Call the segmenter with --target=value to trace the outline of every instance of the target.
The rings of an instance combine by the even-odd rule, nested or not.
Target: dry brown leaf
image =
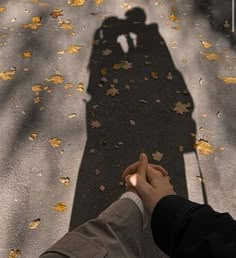
[[[172,110],[174,111],[178,114],[184,115],[183,114],[191,111],[188,110],[188,107],[191,107],[191,104],[189,103],[185,104],[181,102],[178,102],[174,105],[176,105],[174,109]]]
[[[92,128],[97,128],[101,127],[101,123],[100,122],[96,120],[97,121],[91,121],[91,123],[90,124]]]
[[[151,73],[151,77],[155,79],[159,78],[158,77],[158,72],[156,72],[152,71]]]
[[[32,86],[32,91],[37,92],[41,92],[43,90],[43,86],[39,84]]]
[[[4,80],[10,80],[14,79],[15,71],[8,71],[0,73],[0,78]]]
[[[62,75],[56,74],[58,75],[54,75],[47,79],[46,80],[53,83],[54,84],[60,84],[64,82],[64,77]]]
[[[213,146],[206,141],[202,139],[198,140],[196,140],[195,143],[194,147],[200,152],[200,154],[204,155],[208,155],[213,153],[214,151]]]
[[[218,75],[217,76],[218,78],[224,81],[225,84],[236,84],[236,77],[222,77]]]
[[[35,140],[38,136],[38,134],[36,133],[32,133],[31,136],[30,134],[28,138],[31,140]]]
[[[2,13],[6,11],[6,8],[2,7],[0,7],[0,13]]]
[[[112,50],[110,49],[106,49],[102,51],[102,55],[107,56],[111,54],[112,52]]]
[[[39,227],[40,223],[40,218],[33,220],[28,224],[28,228],[31,229],[37,229]]]
[[[204,57],[208,60],[211,61],[216,61],[220,59],[220,58],[219,54],[213,53],[201,53],[203,56]]]
[[[68,177],[61,177],[60,180],[60,182],[64,184],[65,186],[69,186],[70,184],[70,178]]]
[[[105,1],[103,0],[95,0],[96,5],[99,5],[103,3]]]
[[[66,90],[74,87],[75,86],[71,83],[66,83],[64,86],[64,87]]]
[[[81,48],[82,48],[82,46],[76,45],[72,45],[68,46],[67,50],[66,48],[67,53],[73,54],[74,53],[79,53]]]
[[[73,118],[77,116],[77,114],[75,113],[71,113],[73,114],[68,115],[68,118],[72,119]]]
[[[106,92],[107,97],[108,96],[111,95],[113,97],[117,95],[118,93],[119,95],[119,90],[117,88],[113,87],[109,88]]]
[[[161,161],[164,155],[162,155],[164,154],[158,151],[154,152],[156,153],[152,153],[152,155],[153,159],[157,161]]]
[[[80,6],[84,5],[85,1],[86,0],[69,0],[68,3],[69,4],[72,6]]]
[[[52,137],[49,141],[49,142],[53,148],[57,148],[60,147],[61,143],[61,139],[60,139],[56,137]]]
[[[40,23],[41,21],[41,17],[37,16],[36,16],[32,18],[32,23],[23,25],[24,28],[30,28],[34,30],[38,29],[42,24]]]
[[[99,189],[101,192],[105,191],[106,187],[104,185],[100,185]]]
[[[13,250],[15,249],[11,249],[10,254],[9,252],[8,258],[17,258],[21,256],[22,254],[20,250],[19,249]]]
[[[124,69],[124,70],[128,70],[132,68],[132,63],[127,62],[129,61],[125,61],[120,63],[114,64],[112,68],[115,70]]]
[[[56,19],[60,16],[62,16],[65,15],[61,12],[64,10],[60,9],[54,9],[52,13],[50,14],[52,18]]]
[[[84,91],[84,86],[85,88],[84,83],[79,83],[78,88],[77,86],[75,90],[82,92]]]
[[[176,14],[176,8],[171,8],[170,14],[171,13],[169,17],[169,18],[172,22],[176,22],[180,20],[179,19]]]
[[[67,209],[67,205],[65,203],[61,202],[59,203],[57,203],[54,207],[55,210],[59,212],[63,212]]]
[[[202,46],[207,49],[212,47],[212,44],[206,41],[201,41]]]
[[[40,96],[36,96],[36,98],[35,96],[33,100],[35,104],[38,103],[40,103],[42,99],[42,97]]]
[[[22,53],[23,58],[31,58],[32,56],[32,52],[28,51]]]
[[[179,146],[179,151],[182,152],[184,151],[184,146],[182,145]]]
[[[72,25],[70,20],[65,20],[67,21],[63,20],[59,20],[61,21],[58,21],[58,23],[61,29],[68,30],[74,29],[72,28],[75,26]]]
[[[108,71],[106,67],[103,67],[100,71],[103,76],[106,76],[107,75],[107,71]]]

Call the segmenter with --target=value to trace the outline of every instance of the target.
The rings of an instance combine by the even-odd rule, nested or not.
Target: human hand
[[[139,195],[143,201],[145,207],[148,213],[151,215],[156,205],[160,200],[162,198],[168,195],[174,195],[176,194],[173,187],[170,183],[170,178],[166,170],[160,166],[152,164],[148,164],[148,160],[146,155],[143,153],[141,153],[139,162],[133,164],[126,169],[123,174],[122,177],[126,182],[131,191],[133,188]]]

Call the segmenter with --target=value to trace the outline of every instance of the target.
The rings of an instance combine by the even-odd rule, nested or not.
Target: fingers
[[[148,165],[155,169],[161,172],[163,176],[168,176],[168,172],[162,167],[158,165],[152,164],[150,164]]]
[[[137,174],[141,176],[142,178],[146,179],[146,173],[148,166],[148,159],[145,153],[141,153],[140,155],[138,168],[137,169]]]

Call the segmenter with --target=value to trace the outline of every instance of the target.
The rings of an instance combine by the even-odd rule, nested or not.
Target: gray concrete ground
[[[184,152],[183,175],[170,171],[179,193],[194,201],[203,202],[203,197],[201,183],[195,177],[200,175],[199,165],[205,181],[205,187],[208,203],[221,212],[227,211],[236,218],[235,162],[234,158],[235,144],[235,85],[226,84],[219,77],[234,77],[236,67],[235,62],[234,37],[229,26],[231,20],[230,1],[225,1],[223,13],[220,1],[155,1],[147,0],[117,1],[105,0],[103,4],[96,6],[93,0],[88,0],[82,7],[72,7],[65,1],[43,1],[17,0],[5,1],[0,0],[0,6],[7,9],[0,14],[0,74],[5,71],[16,71],[13,80],[0,80],[0,111],[1,115],[0,132],[1,191],[0,220],[0,257],[7,257],[11,249],[20,249],[23,257],[31,258],[36,257],[61,237],[64,233],[97,214],[126,190],[119,185],[119,177],[126,166],[136,161],[137,153],[146,149],[150,161],[159,144],[147,146],[138,140],[137,147],[134,143],[137,139],[122,137],[122,121],[109,117],[106,110],[100,116],[103,123],[101,128],[91,129],[88,111],[93,112],[85,105],[92,99],[101,101],[93,104],[100,105],[124,97],[125,82],[118,72],[120,95],[113,98],[104,94],[100,99],[85,92],[96,77],[96,61],[93,70],[88,70],[91,54],[94,49],[94,33],[108,17],[115,16],[122,19],[129,8],[140,7],[144,9],[147,18],[146,24],[158,24],[159,32],[169,52],[172,60],[163,59],[159,68],[169,74],[167,63],[175,67],[177,77],[181,74],[181,82],[188,90],[195,107],[190,113],[196,125],[196,134],[198,139],[203,138],[213,145],[215,152],[207,156],[199,155],[199,164],[193,151]],[[124,141],[125,148],[123,153],[131,153],[124,157],[121,150],[97,149],[97,141],[101,146],[110,142],[109,135],[105,135],[110,129],[102,131],[103,125],[110,120],[114,125],[111,129],[111,135],[117,135],[116,143]],[[58,23],[59,18],[53,19],[50,15],[53,9],[63,9],[62,20],[70,19],[74,27],[70,30],[60,29]],[[165,257],[162,253],[156,249],[153,242],[144,241],[144,257]],[[35,84],[48,85],[51,91],[39,92],[42,99],[40,103],[34,103],[35,94],[31,88]],[[36,31],[21,25],[30,23],[33,16],[40,16],[42,25]],[[56,85],[44,80],[59,72],[65,79],[64,83]],[[154,94],[154,88],[144,89],[138,97],[150,102]],[[79,53],[57,53],[66,49],[70,44],[83,46]],[[52,136],[62,139],[60,148],[53,148],[48,142]],[[67,211],[60,213],[55,211],[53,206],[62,201],[68,206]],[[37,218],[42,220],[38,228],[33,230],[28,228],[28,223]],[[138,120],[139,114],[127,113],[126,106],[119,107],[127,116],[127,122],[134,117]],[[67,188],[59,181],[60,177],[69,177],[71,182]],[[152,143],[157,139],[146,132],[145,142]],[[26,60],[22,57],[23,51],[32,51],[32,57]],[[136,95],[135,90],[128,94],[124,101],[131,101]],[[201,41],[207,41],[213,45],[208,50],[202,46]],[[75,90],[81,81],[86,86],[84,91]],[[174,91],[178,94],[179,83],[173,79]],[[208,53],[217,54],[211,62],[205,56]],[[72,83],[77,86],[67,90],[63,87],[67,83]],[[103,57],[98,55],[96,59],[102,68]],[[28,137],[33,133],[37,133],[38,137],[32,141]],[[165,165],[165,157],[169,155],[163,151],[164,156],[160,164]],[[104,192],[98,190],[102,183],[106,188]],[[146,237],[150,240],[150,231],[146,230]],[[96,168],[100,170],[99,178],[95,173]],[[94,151],[95,155],[91,157],[85,156]],[[125,40],[120,42],[125,50]],[[140,117],[145,117],[145,113],[140,111]],[[170,17],[171,13],[175,14],[178,18]],[[69,118],[74,112],[76,117]],[[75,189],[79,195],[75,198]],[[137,61],[134,56],[133,62]]]

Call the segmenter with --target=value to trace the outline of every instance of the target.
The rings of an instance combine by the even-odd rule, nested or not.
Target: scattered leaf
[[[108,71],[106,67],[103,67],[100,71],[103,76],[106,76],[107,75],[107,71]]]
[[[201,41],[202,46],[207,49],[212,47],[212,44],[206,41]]]
[[[184,115],[182,114],[184,113],[190,112],[188,109],[188,107],[191,107],[191,104],[190,103],[184,104],[182,102],[178,102],[174,105],[176,105],[174,109],[172,110],[174,111],[178,114]]]
[[[82,46],[76,45],[72,45],[68,46],[67,50],[66,48],[67,53],[73,54],[74,53],[79,53],[81,48],[82,48]]]
[[[170,10],[171,13],[169,17],[169,18],[172,22],[176,22],[180,20],[179,19],[176,14],[176,8],[171,8],[171,12]]]
[[[83,83],[79,83],[78,87],[75,89],[81,92],[85,91],[84,90],[84,84]]]
[[[75,26],[72,25],[70,20],[65,20],[67,21],[63,20],[59,20],[58,23],[61,29],[68,30],[74,29],[72,28]]]
[[[164,155],[162,155],[164,154],[158,151],[154,152],[156,153],[152,153],[152,155],[153,159],[157,161],[161,161]]]
[[[214,53],[201,53],[203,56],[204,57],[208,60],[211,61],[215,61],[219,60],[220,56],[218,54]]]
[[[90,124],[92,128],[97,128],[101,127],[101,123],[100,122],[96,120],[97,121],[91,121],[91,123]]]
[[[38,134],[36,133],[32,133],[28,138],[31,140],[35,140],[38,136]]]
[[[132,63],[129,63],[128,61],[124,61],[120,63],[114,64],[112,68],[115,70],[120,70],[121,69],[128,70],[132,68]]]
[[[41,21],[41,17],[37,16],[36,16],[32,18],[32,23],[23,25],[24,28],[30,28],[34,30],[38,29],[42,24],[40,23]]]
[[[46,80],[53,83],[54,84],[60,84],[64,82],[64,77],[58,74],[57,75],[53,75],[53,76],[47,79]]]
[[[179,146],[179,151],[182,152],[184,151],[184,146],[182,145]]]
[[[35,104],[38,103],[40,103],[42,99],[42,97],[40,96],[36,96],[36,98],[35,96],[33,100]]]
[[[74,87],[75,86],[71,83],[66,83],[64,86],[64,87],[66,90]]]
[[[8,258],[17,258],[21,256],[22,254],[20,250],[19,249],[13,250],[15,249],[11,249],[10,254],[9,252]]]
[[[224,25],[223,24],[224,28],[230,28],[232,26],[230,25],[228,20],[225,20]]]
[[[6,11],[6,8],[2,7],[0,7],[0,13],[2,13]]]
[[[171,72],[169,72],[167,76],[168,81],[169,80],[173,80],[173,77]]]
[[[202,139],[198,140],[196,140],[195,143],[194,147],[200,152],[200,154],[204,155],[208,155],[213,153],[214,151],[213,146],[206,141]]]
[[[67,4],[70,4],[72,6],[80,6],[84,5],[85,1],[86,0],[71,0],[67,2],[69,3]]]
[[[22,53],[23,58],[31,58],[32,56],[32,52],[28,51]]]
[[[134,120],[129,120],[129,122],[132,126],[136,126],[134,125],[136,124]]]
[[[151,73],[151,77],[155,79],[159,78],[158,77],[158,72],[156,72],[152,71]]]
[[[54,9],[52,13],[50,14],[52,18],[56,19],[60,16],[62,16],[65,15],[61,12],[64,10],[60,9]]]
[[[37,229],[39,227],[40,223],[40,218],[33,220],[28,224],[28,228],[31,229]]]
[[[60,182],[64,184],[65,186],[69,186],[70,184],[70,178],[68,177],[60,177]]]
[[[32,91],[37,92],[41,92],[43,90],[43,86],[39,84],[32,86]]]
[[[111,95],[113,97],[117,95],[118,93],[119,95],[119,90],[117,88],[113,87],[109,88],[106,92],[107,97],[108,96]]]
[[[99,189],[101,192],[105,191],[106,187],[104,185],[100,185]]]
[[[196,178],[199,182],[203,183],[205,180],[200,176],[196,176]]]
[[[4,80],[10,80],[14,79],[15,71],[8,71],[0,73],[0,78]]]
[[[107,56],[111,54],[112,52],[112,50],[110,49],[106,49],[102,51],[102,55]]]
[[[61,143],[61,139],[60,139],[56,137],[52,137],[49,141],[49,142],[53,148],[57,148],[60,147]]]
[[[77,114],[75,113],[71,113],[73,114],[68,115],[68,118],[72,119],[73,118],[77,116]]]
[[[95,0],[96,5],[99,5],[103,3],[105,1],[103,0]]]
[[[61,203],[57,203],[54,207],[55,210],[59,212],[63,212],[67,209],[67,205],[65,203],[59,202]]]
[[[225,84],[236,84],[236,77],[222,77],[218,75],[217,76],[218,78],[224,81]]]

